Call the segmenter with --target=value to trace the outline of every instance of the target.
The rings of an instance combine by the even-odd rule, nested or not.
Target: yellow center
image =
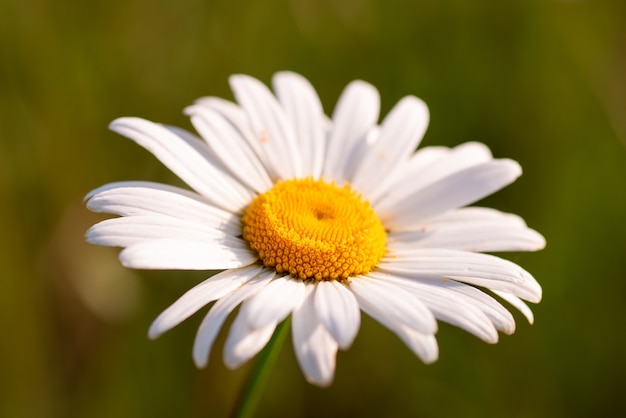
[[[279,273],[286,272],[303,280],[313,278],[319,280],[344,280],[351,276],[368,273],[379,261],[385,252],[386,233],[382,224],[368,202],[364,200],[348,186],[340,187],[310,178],[278,182],[273,188],[254,199],[242,218],[244,238],[266,266],[274,268]]]

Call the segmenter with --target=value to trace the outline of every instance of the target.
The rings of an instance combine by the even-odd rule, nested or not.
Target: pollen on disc
[[[278,182],[272,189],[258,196],[253,200],[242,218],[244,238],[258,255],[265,266],[273,268],[280,273],[284,272],[301,279],[332,280],[345,280],[351,276],[368,273],[380,260],[385,253],[386,233],[380,220],[367,201],[363,200],[349,185],[341,187],[318,180],[306,178]]]

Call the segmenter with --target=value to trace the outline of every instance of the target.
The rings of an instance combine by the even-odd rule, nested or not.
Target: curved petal
[[[386,318],[387,322],[410,327],[423,334],[434,334],[437,330],[437,323],[431,311],[417,298],[411,293],[397,286],[392,285],[387,282],[364,276],[359,276],[351,280],[349,287],[355,295],[361,309],[366,306],[369,312],[373,311],[378,313],[379,316]]]
[[[303,176],[302,153],[298,146],[294,129],[276,99],[265,85],[255,78],[243,75],[234,75],[229,78],[231,87],[237,100],[247,115],[254,134],[261,146],[266,160],[270,166],[270,176],[285,179]]]
[[[261,266],[253,265],[242,268],[226,270],[215,275],[202,282],[189,290],[159,315],[153,322],[149,330],[149,337],[153,339],[179,324],[209,303],[223,297],[243,285],[250,280],[261,271]]]
[[[468,225],[463,227],[428,230],[403,231],[399,234],[394,234],[394,237],[389,239],[388,246],[390,250],[401,249],[407,246],[415,248],[445,248],[475,252],[536,251],[545,247],[545,239],[540,234],[529,228],[505,228],[494,225]]]
[[[391,193],[397,199],[400,195],[398,188],[403,186],[407,189],[410,182],[405,180],[408,179],[415,181],[423,177],[428,175],[427,170],[438,160],[450,153],[450,149],[442,146],[429,146],[417,150],[405,163],[399,162],[397,170],[393,171],[386,177],[379,180],[376,188],[367,193],[367,197],[376,211],[379,205],[384,204],[386,196]],[[406,191],[402,195],[410,194]]]
[[[340,97],[333,114],[333,127],[329,137],[324,164],[323,177],[329,181],[335,181],[338,185],[350,180],[363,151],[365,141],[369,130],[374,127],[379,117],[380,105],[380,99],[379,94],[375,87],[363,81],[353,81],[345,89]]]
[[[473,206],[469,207],[465,207],[453,210],[428,219],[424,221],[424,225],[438,226],[444,226],[450,224],[483,223],[501,223],[518,227],[526,227],[526,224],[520,216],[513,214],[504,212],[491,208]]]
[[[86,233],[87,242],[98,245],[126,247],[147,241],[166,239],[186,241],[196,241],[221,248],[245,250],[249,248],[245,241],[212,227],[178,218],[159,215],[143,215],[114,218],[105,220],[92,226]]]
[[[453,148],[442,158],[436,161],[428,167],[428,175],[419,179],[419,182],[415,182],[420,188],[458,172],[464,170],[473,166],[485,163],[491,161],[493,157],[491,152],[485,144],[477,142],[466,142]]]
[[[398,336],[408,347],[416,355],[425,363],[428,364],[435,362],[438,357],[438,347],[436,339],[433,334],[424,334],[419,332],[412,328],[398,322],[391,320],[390,317],[386,316],[379,310],[375,309],[369,304],[360,304],[362,310],[367,314],[383,325]]]
[[[208,363],[209,357],[211,349],[217,335],[228,315],[242,302],[251,296],[268,283],[277,274],[273,271],[263,269],[263,270],[248,282],[236,289],[226,296],[218,300],[204,318],[197,332],[193,348],[193,359],[198,368],[204,368]]]
[[[507,292],[500,291],[496,290],[493,290],[493,294],[494,293],[509,303],[514,307],[520,311],[526,318],[530,324],[534,324],[534,315],[532,311],[527,304],[523,302],[520,298]]]
[[[321,176],[326,145],[325,117],[319,97],[310,82],[300,75],[292,72],[279,72],[273,76],[273,85],[278,99],[295,129],[303,159],[303,175],[317,179]]]
[[[129,246],[120,252],[119,259],[123,266],[136,269],[191,270],[215,270],[248,266],[256,261],[257,257],[249,249],[233,248],[228,248],[218,244],[204,242],[170,239],[158,239],[160,240],[144,241]]]
[[[400,176],[394,177],[392,182],[386,185],[386,192],[383,197],[377,197],[377,205],[382,210],[391,206],[409,196],[426,187],[458,172],[489,161],[493,159],[490,150],[484,144],[476,142],[467,142],[451,149],[443,147],[429,147],[418,150]]]
[[[246,362],[258,353],[268,342],[273,334],[277,324],[276,322],[271,322],[259,328],[254,329],[249,326],[241,311],[236,318],[231,326],[224,348],[223,357],[225,365],[230,369],[234,369]]]
[[[185,113],[190,116],[193,125],[213,151],[234,176],[249,187],[257,192],[262,193],[271,188],[272,182],[260,159],[237,129],[221,114],[215,110],[206,106],[194,105],[186,108]]]
[[[348,349],[352,344],[358,332],[360,325],[360,311],[358,303],[352,292],[347,289],[344,285],[336,281],[321,281],[317,284],[314,299],[314,304],[316,311],[318,317],[326,329],[337,342],[341,349]]]
[[[196,105],[208,108],[220,114],[230,123],[232,127],[236,129],[255,153],[259,159],[263,162],[266,168],[267,164],[264,158],[264,154],[259,141],[254,135],[248,119],[245,113],[237,104],[219,97],[203,97],[195,101]]]
[[[300,306],[305,296],[305,285],[302,280],[291,278],[289,275],[276,278],[263,289],[243,305],[241,315],[246,321],[248,327],[252,329],[256,329],[264,327],[270,323],[276,323],[280,322],[288,316],[292,311]]]
[[[393,231],[389,233],[387,245],[390,251],[400,251],[405,248],[444,248],[478,252],[513,251],[533,251],[541,249],[545,246],[545,239],[537,232],[527,227],[521,218],[493,210],[489,210],[481,208],[464,208],[448,212],[443,215],[428,219],[412,226],[412,230]]]
[[[426,364],[433,364],[438,358],[439,353],[437,341],[434,335],[420,333],[410,327],[402,326],[400,328],[394,331],[405,344]]]
[[[87,207],[94,212],[101,212],[124,216],[161,215],[178,218],[221,230],[228,234],[236,236],[241,234],[241,226],[238,216],[209,204],[203,197],[190,191],[176,187],[158,183],[136,181],[111,183],[94,190],[86,196]]]
[[[384,119],[380,128],[380,133],[376,141],[367,151],[358,166],[352,179],[352,185],[364,194],[368,195],[381,185],[380,179],[389,178],[410,156],[416,149],[424,134],[428,125],[429,117],[428,108],[424,102],[414,96],[408,96],[400,100],[397,104]]]
[[[468,284],[452,280],[448,280],[444,281],[413,277],[399,276],[393,276],[401,280],[408,280],[430,286],[435,286],[443,289],[447,292],[453,293],[460,297],[465,301],[478,309],[489,318],[497,330],[509,335],[515,331],[515,322],[511,313],[500,303],[493,297],[481,290]]]
[[[406,229],[419,222],[430,217],[441,214],[449,210],[470,204],[489,195],[511,183],[521,175],[521,167],[514,160],[503,159],[494,160],[465,169],[442,179],[419,190],[390,206],[392,200],[386,200],[384,207],[377,207],[378,213],[386,227],[390,229]]]
[[[386,275],[381,273],[370,273],[370,277],[380,280],[384,280],[399,286],[411,292],[425,304],[433,313],[437,319],[466,330],[484,341],[492,344],[498,342],[498,333],[492,321],[485,315],[481,309],[470,303],[459,294],[448,290],[435,284],[427,284],[395,276]]]
[[[190,186],[207,199],[216,205],[232,212],[238,212],[253,198],[252,193],[217,165],[205,145],[199,140],[188,136],[182,137],[166,127],[138,118],[118,118],[110,124],[110,129],[133,140],[156,156],[161,162]]]
[[[491,255],[454,250],[420,248],[422,249],[408,250],[386,255],[378,265],[378,269],[393,274],[405,276],[445,281],[451,279],[495,290],[505,291],[527,300],[537,302],[541,299],[541,288],[532,275],[514,263]]]
[[[304,301],[300,307],[294,311],[292,322],[292,336],[296,357],[307,381],[322,387],[329,386],[333,380],[336,363],[336,354],[338,346],[334,338],[330,335],[317,316],[314,305],[314,299],[313,286],[306,286],[307,294]]]

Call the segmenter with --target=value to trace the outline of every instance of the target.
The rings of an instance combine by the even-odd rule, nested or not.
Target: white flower
[[[352,81],[342,94],[330,120],[324,113],[319,98],[310,83],[298,74],[283,72],[273,78],[275,95],[257,79],[237,74],[229,79],[238,104],[213,97],[201,99],[185,110],[201,138],[181,129],[134,118],[120,118],[111,123],[111,129],[130,138],[151,152],[195,191],[149,182],[118,182],[94,190],[87,196],[89,209],[121,216],[95,224],[87,233],[87,240],[94,244],[124,247],[119,256],[124,267],[143,269],[223,270],[185,293],[153,322],[148,335],[154,339],[215,300],[200,326],[192,354],[198,367],[206,366],[212,345],[227,316],[241,304],[224,346],[224,362],[231,368],[237,367],[258,353],[269,340],[277,324],[292,314],[292,336],[296,355],[307,381],[322,386],[332,383],[337,349],[349,349],[360,327],[360,311],[367,313],[399,336],[416,355],[429,364],[438,358],[437,319],[458,326],[491,344],[498,341],[498,331],[511,335],[515,327],[513,316],[490,293],[507,301],[533,322],[532,312],[522,300],[539,302],[542,288],[530,274],[512,262],[480,252],[539,250],[546,244],[542,236],[528,227],[520,217],[481,207],[465,207],[513,182],[521,173],[520,165],[509,159],[494,159],[485,145],[470,142],[453,148],[429,147],[415,151],[427,127],[429,117],[426,105],[412,95],[401,100],[379,124],[379,92],[363,81]]]

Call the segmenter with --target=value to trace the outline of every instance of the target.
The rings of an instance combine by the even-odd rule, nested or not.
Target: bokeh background
[[[114,0],[104,1],[0,0],[0,361],[0,417],[225,417],[251,365],[229,372],[221,362],[222,332],[206,370],[195,370],[190,353],[200,313],[154,342],[145,337],[152,318],[208,272],[132,272],[118,266],[115,249],[89,246],[82,241],[85,229],[104,217],[87,212],[81,200],[87,191],[107,182],[136,179],[172,182],[172,175],[143,149],[107,130],[108,122],[119,116],[135,116],[191,128],[181,109],[202,95],[230,97],[227,75],[243,71],[268,83],[273,72],[288,69],[303,73],[316,87],[329,114],[343,87],[354,78],[366,79],[381,90],[383,113],[407,93],[422,97],[431,107],[431,123],[423,144],[453,146],[472,139],[487,143],[496,156],[518,159],[526,172],[517,182],[481,203],[519,214],[547,237],[548,246],[543,252],[504,255],[531,271],[544,287],[544,300],[534,308],[536,320],[532,327],[517,313],[518,332],[490,346],[462,331],[442,324],[439,331],[440,361],[424,366],[391,332],[367,318],[352,349],[339,353],[335,383],[327,390],[308,385],[302,377],[289,343],[284,346],[260,404],[258,416],[277,417],[407,416],[440,417],[610,417],[626,415],[626,332],[626,3],[622,0],[403,1],[397,0],[224,0],[214,1]]]

